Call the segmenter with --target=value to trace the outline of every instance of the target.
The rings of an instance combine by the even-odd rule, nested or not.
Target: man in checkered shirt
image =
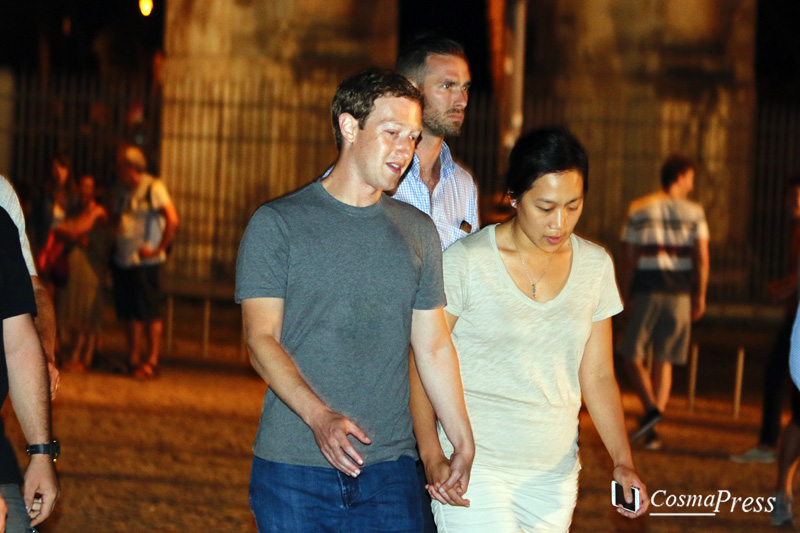
[[[459,43],[443,37],[425,37],[414,41],[402,51],[396,62],[396,69],[413,83],[423,95],[423,132],[412,163],[393,197],[416,207],[426,213],[433,219],[439,234],[443,251],[458,239],[478,230],[477,190],[472,176],[454,161],[444,137],[458,135],[464,120],[471,80],[469,68],[463,48]]]

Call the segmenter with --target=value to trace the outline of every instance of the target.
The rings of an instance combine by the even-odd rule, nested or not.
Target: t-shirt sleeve
[[[442,260],[441,243],[435,226],[431,220],[426,217],[424,226],[425,230],[421,232],[422,270],[413,309],[426,310],[444,307],[446,303],[442,274]]]
[[[608,253],[604,252],[603,265],[598,303],[593,316],[593,321],[598,322],[622,312],[623,307],[616,280],[613,263]]]
[[[700,206],[698,219],[696,227],[696,232],[694,236],[694,240],[709,240],[709,230],[707,222],[704,211]]]
[[[457,241],[445,251],[443,258],[443,265],[445,289],[447,301],[446,311],[452,315],[456,316],[460,316],[467,302],[468,290],[468,280],[469,268],[467,248],[463,243]]]
[[[288,275],[289,245],[288,232],[284,219],[273,209],[266,204],[257,210],[248,224],[241,242],[237,259],[235,300],[238,304],[245,299],[266,297],[285,298],[287,289]]]
[[[19,242],[17,229],[10,217],[5,210],[0,210],[0,292],[3,296],[0,300],[0,320],[7,318],[29,313],[35,315],[37,310],[30,276],[24,262]]]
[[[7,211],[18,231],[19,239],[24,261],[30,276],[37,275],[35,264],[27,235],[24,215],[19,200],[13,188],[4,176],[0,176],[0,206]]]

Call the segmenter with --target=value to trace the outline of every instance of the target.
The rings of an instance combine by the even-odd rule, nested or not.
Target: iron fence
[[[173,291],[191,295],[231,294],[239,239],[250,216],[258,204],[304,185],[324,170],[335,158],[328,107],[337,79],[274,81],[256,74],[247,80],[174,79],[164,88],[133,80],[102,81],[78,77],[52,78],[45,83],[35,77],[17,76],[11,90],[0,90],[0,106],[13,110],[13,120],[0,127],[0,139],[10,139],[11,156],[5,167],[23,197],[35,194],[49,174],[50,158],[61,151],[72,156],[76,174],[94,174],[103,193],[114,183],[114,155],[118,142],[131,139],[144,147],[153,173],[162,175],[183,221],[166,271]],[[705,206],[712,232],[710,301],[766,303],[765,284],[785,273],[788,253],[789,224],[784,199],[786,177],[800,170],[797,146],[800,129],[800,106],[795,103],[763,103],[755,108],[721,100],[703,108],[685,101],[623,100],[617,97],[568,101],[532,95],[526,99],[525,128],[554,123],[566,123],[586,145],[590,156],[590,189],[579,231],[617,252],[619,234],[629,201],[658,187],[658,170],[666,154],[679,150],[700,161],[696,198]],[[496,198],[503,190],[499,169],[496,107],[490,94],[472,94],[461,136],[448,140],[456,157],[472,170],[483,198]]]

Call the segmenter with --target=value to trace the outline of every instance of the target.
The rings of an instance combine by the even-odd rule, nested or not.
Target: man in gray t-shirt
[[[251,506],[260,531],[313,531],[338,524],[351,530],[418,531],[423,526],[413,460],[416,456],[409,408],[408,345],[414,346],[419,373],[445,431],[456,440],[449,479],[442,491],[455,487],[466,492],[474,449],[455,353],[444,318],[440,246],[435,226],[428,217],[415,208],[384,195],[382,191],[394,188],[411,160],[421,128],[420,94],[405,78],[395,73],[369,70],[345,80],[336,91],[331,111],[340,156],[329,176],[259,208],[250,221],[241,244],[237,265],[236,299],[242,306],[246,338],[253,366],[269,385],[256,438],[250,492]]]

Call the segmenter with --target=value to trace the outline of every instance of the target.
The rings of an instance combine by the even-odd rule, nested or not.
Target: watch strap
[[[57,439],[53,439],[51,442],[38,444],[28,445],[26,448],[27,455],[42,454],[50,455],[54,461],[60,456],[60,445]]]

